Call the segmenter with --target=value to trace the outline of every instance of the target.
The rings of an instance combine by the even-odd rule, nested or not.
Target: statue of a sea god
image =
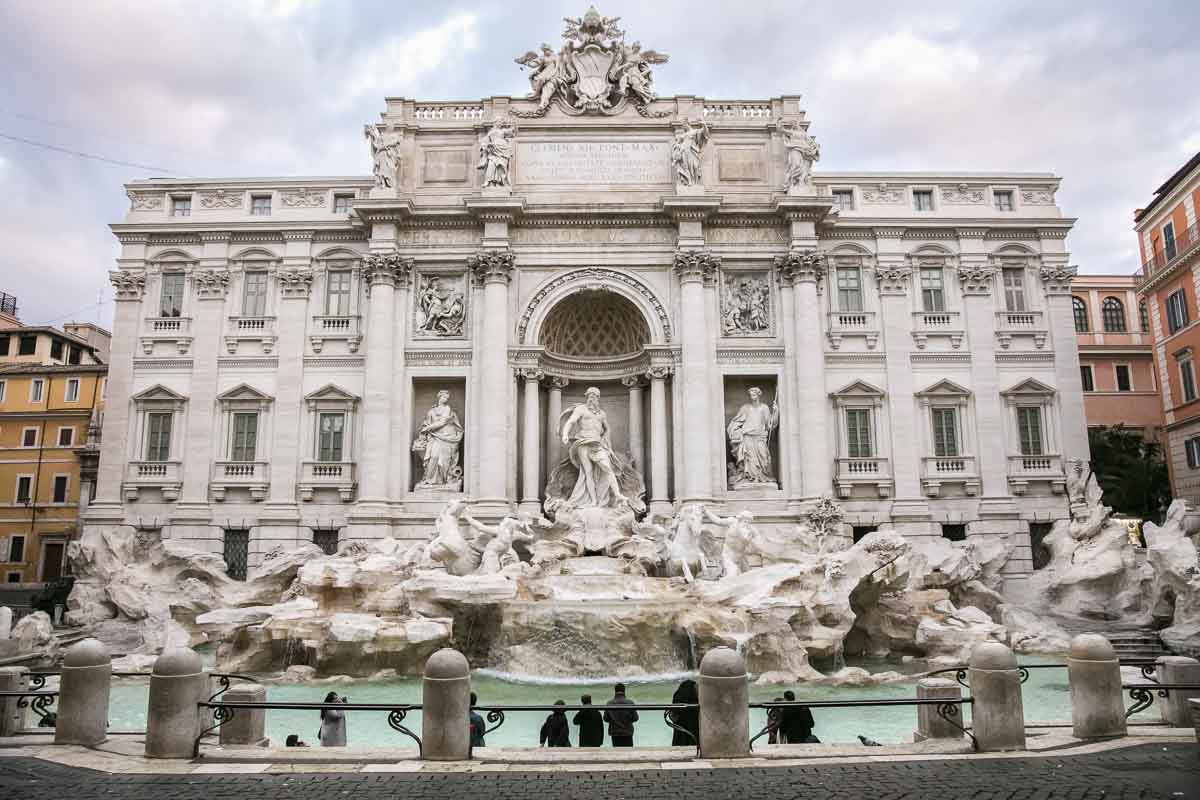
[[[731,489],[744,488],[755,486],[778,487],[773,471],[770,449],[770,439],[779,422],[779,408],[776,400],[769,407],[763,402],[761,389],[753,387],[749,389],[750,402],[743,405],[726,427],[732,458],[729,468]]]
[[[450,394],[449,390],[440,390],[437,394],[435,404],[429,409],[413,443],[412,450],[422,455],[422,476],[417,485],[418,489],[429,488],[462,491],[462,470],[459,464],[460,448],[463,437],[463,428],[457,414],[449,404]]]

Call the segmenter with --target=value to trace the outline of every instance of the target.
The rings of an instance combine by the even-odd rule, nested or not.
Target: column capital
[[[958,279],[964,295],[986,296],[991,294],[994,277],[997,271],[995,267],[976,262],[961,263],[957,269]]]
[[[1042,266],[1039,271],[1045,293],[1049,295],[1061,295],[1070,294],[1072,281],[1077,275],[1077,267],[1057,266]]]
[[[472,271],[479,282],[485,284],[495,282],[500,282],[506,284],[510,281],[514,265],[515,257],[512,249],[495,249],[493,250],[481,250],[476,254],[467,258],[467,267]]]
[[[673,267],[679,278],[681,283],[696,281],[702,281],[707,282],[713,279],[721,263],[721,257],[707,250],[697,249],[682,249],[675,252]]]
[[[674,371],[673,367],[666,365],[657,365],[649,367],[644,374],[646,378],[652,381],[663,381],[672,375]]]
[[[307,298],[310,293],[313,276],[313,269],[306,267],[279,269],[276,273],[276,278],[283,298]]]
[[[640,388],[642,379],[642,375],[629,375],[621,378],[621,384],[630,389]]]
[[[385,285],[393,287],[407,285],[407,281],[414,264],[414,259],[402,257],[397,251],[393,250],[389,252],[375,252],[367,254],[363,259],[363,273],[368,286],[368,293],[373,286],[380,285]]]
[[[146,275],[145,270],[115,270],[109,272],[109,278],[115,290],[115,301],[141,300],[145,289]]]
[[[545,373],[541,369],[532,367],[520,367],[515,370],[516,377],[524,379],[528,383],[538,383],[545,378]]]
[[[785,283],[798,283],[811,282],[819,284],[825,275],[826,269],[826,259],[824,254],[818,251],[810,250],[793,250],[785,255],[776,256],[774,260],[774,266],[781,279]]]
[[[904,296],[908,294],[908,288],[909,280],[912,275],[912,267],[889,264],[878,264],[873,268],[878,292],[885,296]]]
[[[549,387],[553,390],[558,390],[560,391],[568,386],[570,382],[568,378],[561,376],[549,376]]]
[[[215,299],[223,299],[227,296],[230,274],[227,269],[219,269],[206,268],[192,270],[191,278],[198,299],[204,300]]]

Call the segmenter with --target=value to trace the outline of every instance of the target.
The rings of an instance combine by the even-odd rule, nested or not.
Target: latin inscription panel
[[[517,157],[517,182],[524,184],[662,184],[671,183],[670,143],[663,141],[571,141],[567,142],[518,142]]]

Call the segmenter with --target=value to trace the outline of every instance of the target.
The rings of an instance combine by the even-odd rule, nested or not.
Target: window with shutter
[[[924,312],[941,312],[945,310],[943,271],[939,268],[923,268],[920,272],[923,308]]]
[[[838,297],[838,310],[845,312],[861,312],[863,308],[863,302],[860,270],[856,267],[840,267],[837,271]]]
[[[244,285],[243,316],[265,316],[266,309],[267,273],[259,271],[245,272]]]
[[[172,421],[172,414],[167,412],[152,412],[147,415],[147,438],[146,461],[168,461],[170,456],[170,444]]]
[[[185,275],[180,272],[162,273],[160,316],[165,317],[179,317],[181,314]]]
[[[869,458],[873,456],[872,440],[870,426],[870,412],[866,409],[847,409],[845,413],[847,436],[847,457],[852,458]]]
[[[233,413],[233,429],[230,459],[236,462],[250,462],[255,460],[258,428],[258,413]]]
[[[1036,406],[1023,406],[1017,408],[1018,416],[1018,431],[1020,443],[1021,455],[1030,456],[1043,455],[1041,408]]]
[[[326,314],[333,316],[344,316],[349,314],[350,298],[351,273],[345,269],[327,272]]]
[[[1022,312],[1027,310],[1024,288],[1024,270],[1017,268],[1007,268],[1002,271],[1005,294],[1006,310],[1010,312]]]
[[[957,424],[957,409],[952,407],[932,408],[933,421],[934,455],[938,457],[955,457],[959,455]]]
[[[341,413],[323,413],[319,416],[318,461],[327,462],[343,461],[343,435],[345,415]]]

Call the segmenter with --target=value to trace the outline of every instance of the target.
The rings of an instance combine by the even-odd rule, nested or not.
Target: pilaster
[[[508,504],[507,497],[509,458],[509,431],[508,416],[512,401],[513,380],[508,369],[509,313],[509,285],[514,267],[514,253],[509,249],[485,249],[467,259],[467,266],[484,288],[482,339],[477,343],[479,392],[483,402],[477,403],[479,422],[477,427],[479,468],[479,482],[476,500],[485,506],[490,513],[502,513]]]
[[[683,475],[679,501],[684,502],[709,501],[713,498],[712,477],[712,447],[714,418],[710,408],[713,354],[708,346],[709,336],[704,284],[712,281],[720,264],[720,257],[704,249],[680,249],[675,254],[674,269],[680,283],[680,317],[682,392],[682,418],[679,430],[684,431],[683,464],[677,465],[676,476]]]

